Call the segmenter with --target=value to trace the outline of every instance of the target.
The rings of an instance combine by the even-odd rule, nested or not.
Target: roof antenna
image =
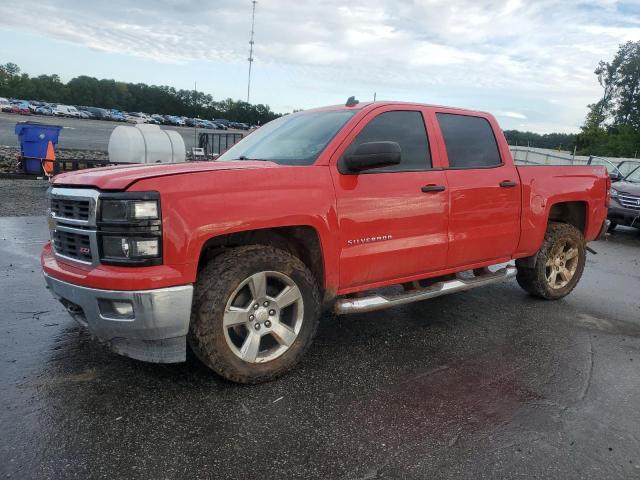
[[[346,104],[344,105],[347,107],[353,107],[359,103],[359,101],[354,97],[356,96],[350,96],[347,100]]]

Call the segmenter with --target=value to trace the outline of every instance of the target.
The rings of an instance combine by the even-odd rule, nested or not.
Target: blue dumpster
[[[41,159],[46,157],[48,145],[51,140],[55,149],[56,148],[60,131],[63,127],[59,126],[39,123],[35,122],[18,122],[15,127],[15,133],[19,138],[21,149],[21,155],[28,158],[23,159],[23,167],[26,173],[33,173],[37,174],[42,173]]]

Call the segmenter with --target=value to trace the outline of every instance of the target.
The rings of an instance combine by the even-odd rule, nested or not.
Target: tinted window
[[[501,160],[493,131],[488,121],[485,118],[452,114],[444,114],[438,113],[437,117],[444,137],[450,168],[474,168],[501,165]]]
[[[363,143],[379,141],[390,141],[397,142],[401,148],[401,163],[394,166],[372,170],[370,172],[423,170],[431,167],[431,160],[424,122],[420,112],[410,111],[392,111],[383,113],[371,120],[358,135],[344,155],[347,156]]]

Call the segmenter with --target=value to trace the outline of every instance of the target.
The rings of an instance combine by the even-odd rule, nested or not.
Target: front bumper
[[[137,359],[157,363],[172,363],[186,361],[186,337],[189,325],[193,292],[193,285],[186,285],[147,290],[129,291],[94,289],[65,282],[45,274],[45,279],[50,290],[63,304],[74,318],[100,340],[109,343],[114,352]],[[133,308],[132,318],[117,318],[110,312],[104,310],[104,305],[110,301],[129,302]]]
[[[640,227],[640,211],[638,210],[624,207],[616,202],[612,200],[609,206],[608,219],[613,222],[620,225],[633,226]]]

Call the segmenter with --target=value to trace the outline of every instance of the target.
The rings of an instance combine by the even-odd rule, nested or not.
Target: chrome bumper
[[[71,315],[101,341],[108,342],[113,350],[117,353],[144,361],[159,363],[172,363],[186,361],[186,336],[190,321],[193,286],[187,285],[140,291],[119,291],[88,288],[62,281],[45,274],[45,279],[50,290],[63,304]],[[130,302],[134,310],[130,318],[116,318],[108,312],[102,311],[101,306],[106,301]]]

